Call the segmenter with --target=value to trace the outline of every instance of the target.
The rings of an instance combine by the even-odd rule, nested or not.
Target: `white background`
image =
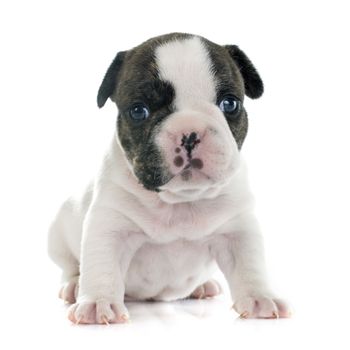
[[[2,1],[0,7],[0,88],[1,216],[0,227],[1,309],[0,348],[5,349],[34,346],[56,348],[92,348],[213,349],[276,349],[315,348],[320,346],[339,349],[349,348],[349,253],[350,144],[349,71],[349,12],[346,1],[149,1]],[[250,129],[242,151],[250,169],[250,181],[257,200],[257,213],[264,231],[267,260],[271,281],[277,292],[292,303],[295,313],[291,320],[249,321],[237,320],[227,293],[216,300],[208,301],[129,305],[132,321],[129,325],[73,327],[65,317],[66,309],[58,298],[59,271],[48,259],[46,253],[46,231],[56,209],[67,194],[84,184],[94,173],[113,132],[117,110],[109,101],[101,111],[96,106],[97,90],[107,68],[117,51],[128,49],[153,36],[173,31],[196,33],[220,44],[238,44],[250,57],[260,72],[266,87],[264,96],[258,101],[245,100],[250,119]]]

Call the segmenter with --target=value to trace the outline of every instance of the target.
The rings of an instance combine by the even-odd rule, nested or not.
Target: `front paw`
[[[129,321],[129,315],[127,309],[123,303],[111,303],[106,300],[102,299],[93,302],[91,301],[86,301],[78,302],[70,306],[68,310],[68,319],[76,324],[98,324],[121,323],[125,323]]]
[[[288,305],[285,301],[268,296],[262,295],[256,295],[252,296],[248,295],[237,299],[233,306],[234,310],[239,314],[241,318],[263,318],[267,319],[276,318],[287,318],[291,316],[291,311]]]

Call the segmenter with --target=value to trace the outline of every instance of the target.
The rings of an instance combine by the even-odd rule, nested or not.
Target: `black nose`
[[[191,156],[191,152],[200,141],[197,137],[197,133],[193,132],[188,136],[183,134],[181,146],[185,148],[187,152],[189,157]]]

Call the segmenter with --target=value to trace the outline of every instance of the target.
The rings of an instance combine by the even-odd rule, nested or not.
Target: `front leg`
[[[145,239],[144,234],[129,231],[131,226],[127,219],[114,210],[96,205],[92,205],[86,216],[83,227],[83,233],[81,247],[79,290],[77,301],[68,311],[68,316],[71,321],[77,323],[119,323],[126,322],[129,317],[128,312],[124,304],[124,295],[125,291],[124,278],[132,257],[137,249],[141,246]]]
[[[239,313],[242,318],[267,318],[290,317],[290,312],[289,308],[285,302],[275,297],[270,288],[267,281],[262,237],[257,223],[254,217],[249,215],[241,219],[238,227],[231,233],[221,235],[214,240],[210,247],[215,257],[219,267],[227,280],[234,303],[233,308]]]

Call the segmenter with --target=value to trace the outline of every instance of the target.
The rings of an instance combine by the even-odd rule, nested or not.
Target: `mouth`
[[[180,176],[183,181],[189,181],[193,179],[196,177],[201,176],[207,179],[207,180],[211,180],[211,178],[200,170],[202,167],[203,166],[199,167],[190,163],[186,165],[182,171],[178,174],[175,176]],[[197,160],[201,162],[201,160],[199,159]],[[196,160],[195,158],[194,161]]]
[[[233,166],[226,167],[222,169],[215,164],[213,164],[213,168],[204,168],[202,160],[196,157],[192,158],[189,157],[181,170],[180,169],[176,172],[172,172],[169,168],[159,166],[151,167],[149,164],[146,172],[145,170],[145,166],[139,168],[140,172],[136,171],[134,174],[145,189],[156,192],[166,192],[177,193],[186,196],[192,196],[199,195],[211,189],[213,190],[223,186],[231,177],[232,171],[227,172]],[[209,175],[207,172],[209,169]]]
[[[201,192],[206,189],[215,185],[215,181],[209,176],[202,171],[194,167],[190,164],[188,164],[178,173],[172,175],[168,182],[159,187],[159,191],[163,191],[180,192],[184,194],[193,194]]]
[[[171,178],[169,182],[159,188],[159,195],[161,199],[168,203],[176,203],[193,201],[205,198],[214,198],[220,190],[220,185],[207,175],[198,169],[194,169],[190,166]]]

